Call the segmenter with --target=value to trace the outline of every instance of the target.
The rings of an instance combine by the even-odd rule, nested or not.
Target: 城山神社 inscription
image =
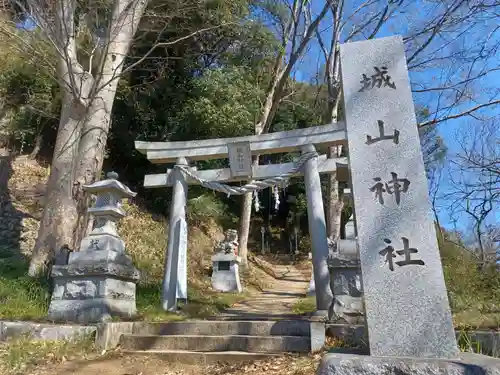
[[[426,265],[423,261],[419,259],[411,259],[411,254],[418,253],[418,249],[409,247],[409,241],[406,237],[401,237],[403,244],[404,248],[399,250],[395,250],[391,243],[393,242],[385,237],[384,242],[389,245],[387,246],[378,253],[385,258],[385,263],[387,263],[391,271],[394,271],[394,263],[399,266],[412,265]],[[397,258],[396,254],[404,256],[404,260],[394,262],[393,258]]]
[[[378,120],[379,136],[374,138],[370,135],[366,135],[366,144],[371,144],[384,140],[392,140],[394,144],[398,144],[399,142],[399,137],[400,133],[398,129],[394,129],[394,134],[392,135],[385,135],[384,122],[380,120]]]
[[[393,89],[397,89],[395,83],[391,81],[391,76],[388,75],[388,69],[385,65],[381,67],[373,67],[376,73],[370,76],[369,78],[366,74],[362,74],[362,80],[359,82],[363,85],[359,91],[360,92],[373,89],[375,87],[379,88],[384,87],[388,87]]]
[[[430,212],[426,180],[406,62],[403,42],[400,37],[393,37],[345,44],[340,46],[341,74],[353,199],[356,222],[371,356],[455,358],[458,354],[433,221]],[[414,317],[420,324],[409,324],[403,317]]]
[[[391,172],[391,179],[386,182],[382,182],[382,178],[378,177],[372,178],[376,183],[368,189],[375,193],[375,197],[378,198],[379,203],[383,205],[385,201],[384,200],[384,193],[386,193],[394,196],[396,204],[400,205],[401,199],[401,193],[407,193],[410,185],[410,180],[403,178],[398,178],[398,174],[394,172]]]

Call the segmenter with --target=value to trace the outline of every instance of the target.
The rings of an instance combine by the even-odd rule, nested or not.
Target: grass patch
[[[477,309],[470,309],[468,310],[461,311],[453,313],[453,319],[455,327],[459,329],[463,329],[467,330],[472,329],[498,329],[500,326],[500,312],[494,313],[484,313]]]
[[[205,222],[207,229],[190,228],[189,236],[188,259],[188,303],[181,307],[181,314],[166,312],[161,307],[161,289],[166,242],[165,230],[166,226],[164,218],[151,215],[140,210],[138,206],[127,204],[124,205],[129,214],[121,223],[120,230],[127,246],[127,250],[140,270],[142,278],[137,287],[137,299],[138,319],[148,321],[172,321],[190,318],[203,318],[214,315],[247,297],[247,294],[218,293],[211,291],[209,273],[215,238],[220,230],[215,223]],[[33,279],[27,276],[28,262],[13,256],[10,250],[0,248],[0,319],[15,320],[46,321],[52,287],[48,278]]]
[[[164,268],[165,250],[167,246],[166,231],[167,225],[165,217],[151,215],[141,210],[136,205],[124,204],[127,214],[120,224],[120,232],[127,246],[127,251],[133,259],[136,265],[141,271],[141,280],[137,288],[137,299],[138,319],[146,321],[172,321],[188,319],[201,319],[216,315],[225,309],[246,298],[248,294],[218,293],[211,290],[210,270],[212,265],[211,258],[217,239],[223,238],[221,228],[209,215],[222,208],[207,201],[206,196],[202,201],[194,200],[196,210],[191,207],[189,212],[197,212],[189,215],[188,219],[192,221],[188,225],[188,302],[180,307],[180,314],[165,312],[161,305],[161,288]],[[201,212],[204,206],[208,212]]]
[[[298,314],[307,314],[316,311],[316,301],[315,296],[310,296],[302,298],[300,300],[296,302],[294,306],[292,308],[293,313]]]
[[[18,319],[23,320],[40,320],[46,318],[49,303],[51,287],[49,281],[45,278],[34,279],[27,276],[28,262],[12,257],[0,259],[0,318],[10,320]]]
[[[457,340],[457,344],[461,352],[472,352],[480,354],[486,354],[482,352],[484,351],[483,350],[480,342],[476,341],[474,341],[470,335],[466,330],[462,330]]]
[[[188,287],[188,294],[189,298],[186,304],[180,305],[180,314],[163,311],[161,304],[161,284],[147,286],[139,285],[137,292],[137,306],[139,315],[138,319],[145,321],[178,321],[188,319],[201,319],[216,315],[222,311],[247,297],[247,293],[238,294],[234,293],[218,293],[210,291],[205,291],[195,288]]]
[[[25,374],[29,371],[37,366],[52,363],[58,363],[70,360],[82,359],[98,355],[93,342],[93,337],[89,335],[89,337],[78,341],[33,341],[26,337],[8,341],[0,345],[0,368],[5,375],[18,375]]]

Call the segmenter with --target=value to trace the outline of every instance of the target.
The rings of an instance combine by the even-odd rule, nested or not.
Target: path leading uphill
[[[243,302],[236,304],[221,314],[221,318],[226,319],[239,319],[243,320],[250,319],[276,319],[288,317],[298,317],[293,314],[292,308],[300,298],[303,298],[307,290],[309,280],[305,277],[304,272],[291,265],[272,265],[272,270],[275,277],[270,276],[266,280],[267,287],[263,291],[255,292]]]

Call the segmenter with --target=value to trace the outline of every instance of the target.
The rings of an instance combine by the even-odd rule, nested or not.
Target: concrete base
[[[83,324],[111,321],[113,317],[118,317],[124,319],[130,319],[136,316],[136,303],[135,299],[127,300],[119,300],[104,298],[93,298],[95,299],[77,300],[51,300],[49,308],[48,319],[57,322],[75,322]]]
[[[30,340],[37,341],[70,341],[83,339],[95,334],[96,330],[95,326],[62,325],[59,325],[21,321],[14,322],[10,321],[0,321],[0,341],[6,341],[13,338],[25,337],[26,335]]]
[[[500,359],[471,353],[461,353],[460,359],[455,360],[415,358],[377,357],[348,354],[329,353],[322,358],[317,371],[317,375],[362,375],[366,374],[379,375],[500,375]]]

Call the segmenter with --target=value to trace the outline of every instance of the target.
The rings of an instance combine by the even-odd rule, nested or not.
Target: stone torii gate
[[[304,174],[318,313],[325,315],[332,297],[329,287],[328,246],[319,174],[337,171],[337,180],[350,182],[355,215],[357,253],[361,265],[364,305],[371,355],[385,357],[457,358],[458,351],[429,200],[427,183],[407,66],[403,38],[397,36],[340,45],[340,70],[345,122],[323,126],[257,136],[185,142],[137,142],[135,147],[155,163],[175,163],[177,167],[163,174],[145,176],[145,187],[173,186],[174,194],[171,206],[167,262],[163,290],[163,308],[175,309],[177,296],[185,299],[186,271],[185,265],[187,236],[185,217],[187,185],[194,182],[219,191],[239,193],[278,183],[293,174]],[[251,167],[251,154],[281,153],[300,150],[302,155],[298,162]],[[230,169],[199,171],[188,168],[188,161],[230,157]],[[348,146],[349,170],[347,174],[347,160],[328,159],[315,153],[326,147],[335,145]],[[239,180],[261,180],[241,188],[220,184]]]
[[[332,296],[329,286],[329,274],[327,266],[328,248],[323,201],[319,173],[331,173],[337,171],[337,179],[346,182],[348,174],[346,158],[330,159],[317,153],[326,151],[329,146],[346,146],[345,124],[341,123],[322,126],[253,136],[180,142],[135,142],[136,149],[147,156],[148,160],[156,164],[176,163],[174,169],[169,169],[163,174],[145,175],[144,186],[148,188],[169,186],[173,188],[173,195],[170,210],[167,257],[163,287],[162,303],[165,310],[175,310],[177,299],[187,299],[187,254],[186,201],[188,184],[200,184],[209,188],[230,194],[238,194],[279,184],[289,177],[304,175],[306,190],[309,225],[312,247],[312,258],[316,291],[317,309],[321,315],[326,315]],[[297,162],[252,166],[252,155],[272,154],[285,152],[301,152],[301,156]],[[189,161],[216,159],[229,158],[231,168],[204,170],[189,167]],[[255,181],[242,188],[225,184],[245,180]]]

